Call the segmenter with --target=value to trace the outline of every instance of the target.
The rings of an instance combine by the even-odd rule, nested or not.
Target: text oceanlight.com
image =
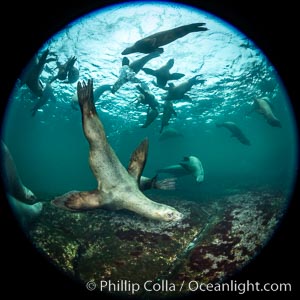
[[[175,284],[167,280],[156,281],[148,280],[142,284],[128,280],[120,280],[116,281],[106,280],[101,280],[98,282],[92,280],[86,283],[86,288],[90,291],[96,290],[110,292],[124,292],[134,294],[142,291],[145,292],[179,292],[183,291],[196,292],[236,292],[239,294],[243,294],[249,292],[291,292],[292,288],[291,283],[269,283],[251,282],[248,280],[245,282],[237,282],[235,279],[225,283],[203,283],[196,281],[184,281]]]

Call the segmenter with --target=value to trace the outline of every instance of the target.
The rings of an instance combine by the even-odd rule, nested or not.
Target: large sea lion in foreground
[[[5,143],[1,140],[1,166],[0,164],[1,170],[1,176],[3,179],[4,184],[7,193],[17,200],[27,204],[31,205],[37,202],[37,198],[31,190],[24,185],[19,175],[13,158],[8,148]]]
[[[165,65],[160,68],[155,70],[148,68],[142,68],[142,69],[145,73],[156,77],[156,85],[161,88],[164,88],[168,81],[171,80],[177,80],[185,76],[184,74],[180,73],[170,73],[170,69],[173,67],[174,63],[174,59],[170,59]]]
[[[230,136],[235,137],[243,144],[246,145],[251,145],[251,144],[249,140],[242,131],[236,124],[236,123],[229,121],[221,123],[216,123],[217,128],[218,127],[222,127],[226,128],[230,131],[232,135]]]
[[[101,208],[107,208],[117,210],[124,209],[132,211],[147,218],[162,221],[178,221],[184,218],[182,214],[172,207],[152,201],[143,194],[139,188],[140,179],[146,162],[148,150],[148,140],[146,139],[141,143],[133,153],[127,171],[123,166],[108,142],[102,123],[97,114],[93,97],[93,84],[92,80],[88,80],[87,84],[78,82],[77,87],[78,99],[82,115],[82,122],[84,134],[89,143],[89,162],[93,173],[97,180],[98,184],[97,188],[92,191],[72,191],[65,194],[54,199],[52,203],[58,207],[73,211],[80,211]]]
[[[184,160],[179,163],[180,164],[171,165],[161,169],[157,170],[157,173],[166,173],[171,174],[178,177],[192,174],[191,175],[197,179],[195,180],[199,183],[203,181],[204,179],[204,172],[202,164],[198,157],[194,156],[187,156],[182,159]]]
[[[263,98],[254,99],[253,107],[253,111],[254,110],[263,115],[269,124],[274,127],[282,127],[280,122],[277,117],[276,118],[273,112],[268,98],[266,97],[261,97]]]
[[[156,50],[160,47],[170,43],[192,32],[206,31],[208,29],[204,27],[205,23],[195,23],[191,24],[178,27],[168,30],[159,32],[144,38],[135,42],[133,46],[127,48],[120,54],[125,55],[137,52],[146,53],[150,53]]]

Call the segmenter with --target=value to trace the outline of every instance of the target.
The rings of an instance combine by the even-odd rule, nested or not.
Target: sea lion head
[[[37,198],[33,192],[29,189],[26,187],[24,187],[25,191],[25,196],[24,203],[29,204],[31,205],[36,203],[37,202]]]
[[[175,222],[179,221],[183,219],[183,214],[179,212],[174,208],[166,205],[164,205],[163,209],[161,206],[160,208],[156,213],[157,219],[161,221],[171,222]]]

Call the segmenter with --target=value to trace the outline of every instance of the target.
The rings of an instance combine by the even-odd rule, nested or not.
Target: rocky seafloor
[[[83,288],[88,288],[100,290],[99,283],[103,281],[117,284],[111,292],[119,295],[133,295],[132,284],[136,283],[138,290],[134,290],[134,295],[163,296],[185,295],[190,292],[187,282],[215,283],[224,281],[233,275],[253,258],[262,248],[272,235],[284,212],[286,198],[281,193],[244,191],[208,201],[195,202],[168,195],[152,194],[151,199],[173,206],[185,215],[184,219],[178,223],[167,223],[148,220],[133,213],[125,211],[117,211],[95,210],[78,213],[67,212],[46,203],[39,218],[30,229],[28,233],[34,245],[55,265],[67,275],[83,284]],[[85,287],[88,282],[90,286]]]

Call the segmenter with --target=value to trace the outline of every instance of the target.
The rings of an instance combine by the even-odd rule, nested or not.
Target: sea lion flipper
[[[186,171],[191,171],[190,168],[190,166],[188,162],[184,161],[185,162],[180,162],[179,165],[183,167]]]
[[[170,74],[170,79],[168,80],[177,80],[185,76],[185,74],[179,73],[172,73],[174,74]]]
[[[132,154],[131,157],[129,165],[127,169],[129,174],[137,180],[137,181],[139,185],[140,178],[145,166],[147,158],[148,152],[148,147],[149,145],[148,138],[145,138],[135,150]]]
[[[152,69],[148,68],[142,68],[143,71],[147,74],[154,76],[156,76],[156,71]]]
[[[93,190],[95,191],[86,191],[82,192],[78,191],[71,191],[58,197],[57,197],[51,201],[51,204],[57,207],[67,210],[76,211],[87,210],[97,208],[101,206],[102,202],[101,193],[97,190]]]
[[[87,83],[87,84],[84,82],[80,83],[82,82],[78,81],[77,86],[77,90],[78,102],[82,111],[86,110],[92,113],[94,113],[96,112],[95,103],[94,105],[93,85],[93,81],[89,79]]]

